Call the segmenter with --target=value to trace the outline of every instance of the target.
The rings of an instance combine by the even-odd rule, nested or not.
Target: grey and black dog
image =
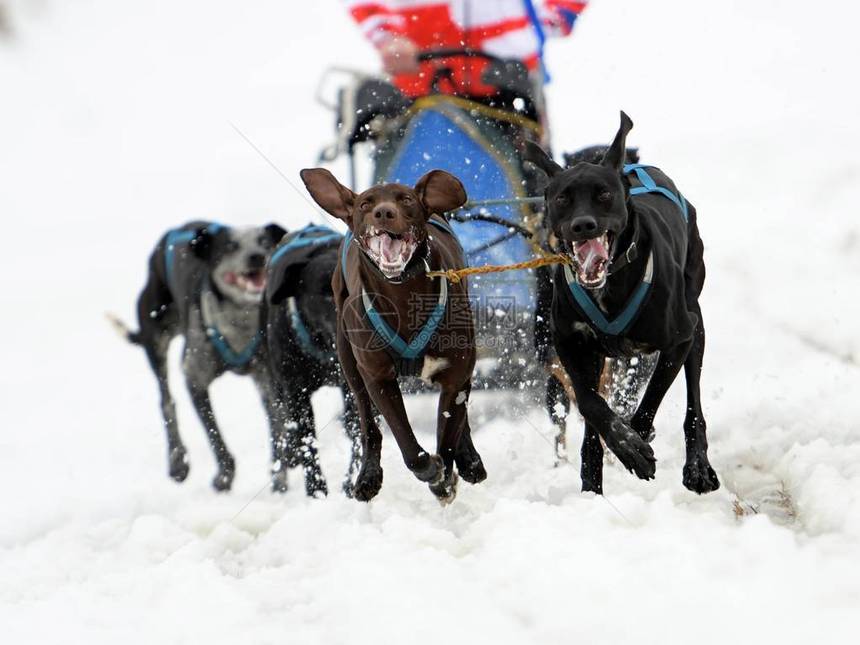
[[[275,223],[263,227],[229,228],[212,222],[195,221],[169,231],[161,238],[150,257],[148,277],[137,303],[139,331],[133,332],[113,316],[111,320],[128,341],[142,346],[158,381],[164,425],[167,433],[169,476],[178,482],[184,481],[190,471],[186,450],[179,433],[174,402],[168,386],[167,353],[171,340],[180,334],[185,338],[182,367],[193,405],[205,429],[219,466],[212,485],[218,491],[230,490],[235,471],[235,462],[222,437],[214,416],[208,391],[210,384],[225,372],[251,376],[260,392],[271,427],[273,463],[280,458],[278,443],[284,424],[282,405],[273,397],[261,319],[261,307],[266,285],[266,266],[272,251],[287,231]],[[282,490],[276,471],[273,478],[273,489]]]

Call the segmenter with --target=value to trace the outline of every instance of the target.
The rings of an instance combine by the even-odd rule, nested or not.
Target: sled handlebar
[[[479,50],[468,48],[442,48],[425,51],[420,53],[415,58],[420,62],[424,62],[444,58],[460,57],[481,58],[486,60],[503,64],[505,61],[498,57]]]

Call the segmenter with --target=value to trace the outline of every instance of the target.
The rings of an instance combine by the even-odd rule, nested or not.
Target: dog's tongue
[[[575,251],[578,262],[582,271],[587,274],[591,274],[595,272],[604,264],[608,261],[609,257],[608,250],[602,238],[598,238],[575,243]]]
[[[249,283],[258,289],[262,289],[265,285],[265,273],[262,271],[256,271],[251,273],[250,273],[245,276]]]
[[[387,235],[384,234],[380,236],[381,240],[380,250],[383,258],[387,263],[394,263],[401,259],[401,255],[403,248],[403,239],[394,239]]]
[[[231,271],[223,273],[223,279],[226,284],[234,285],[237,284],[238,278],[237,274]]]

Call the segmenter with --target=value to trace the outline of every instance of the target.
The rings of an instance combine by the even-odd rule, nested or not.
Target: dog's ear
[[[286,234],[288,231],[276,223],[270,223],[262,227],[266,235],[270,240],[273,246],[277,245]]]
[[[602,165],[606,167],[612,168],[620,172],[624,166],[626,153],[626,139],[627,135],[633,126],[633,122],[625,112],[620,111],[620,126],[612,143],[603,158]]]
[[[204,261],[209,261],[213,255],[216,243],[216,236],[224,230],[220,225],[213,229],[208,225],[196,227],[194,232],[194,236],[189,243],[189,247],[193,255]]]
[[[301,178],[314,201],[328,213],[344,221],[351,227],[352,223],[352,210],[356,196],[354,192],[341,184],[328,170],[322,168],[302,169],[300,173]]]
[[[299,295],[303,284],[310,283],[314,293],[320,293],[316,290],[322,285],[324,293],[330,294],[331,271],[338,267],[337,260],[339,256],[335,247],[329,247],[331,251],[322,251],[312,245],[290,251],[268,268],[266,287],[266,299],[269,305],[278,305],[288,298]],[[312,271],[306,275],[306,269],[313,264],[316,268],[324,267],[323,271]]]
[[[639,148],[626,148],[626,162],[630,164],[638,164],[640,160],[639,153]]]
[[[266,297],[268,304],[273,305],[279,304],[287,298],[295,295],[298,289],[300,275],[305,264],[289,264],[281,262],[277,264],[269,269],[266,285]]]
[[[441,214],[458,208],[467,202],[467,195],[465,189],[459,179],[444,170],[432,170],[421,177],[414,187],[415,192],[425,208],[428,217],[434,213]]]
[[[541,170],[550,178],[552,178],[564,169],[557,163],[537,144],[531,141],[525,141],[525,152],[523,160],[531,163]]]

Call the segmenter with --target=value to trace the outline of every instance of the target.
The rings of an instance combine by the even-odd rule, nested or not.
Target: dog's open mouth
[[[361,245],[364,250],[377,266],[386,278],[396,278],[400,276],[410,261],[418,245],[418,242],[413,232],[409,231],[398,234],[370,227],[361,239]]]
[[[604,286],[607,278],[612,238],[612,233],[608,232],[597,238],[569,243],[570,250],[568,254],[573,261],[577,280],[584,287],[590,289],[598,289]]]
[[[253,270],[240,273],[229,271],[224,273],[223,279],[226,284],[233,285],[246,292],[252,294],[261,294],[266,285],[266,272],[261,269],[259,270]]]

